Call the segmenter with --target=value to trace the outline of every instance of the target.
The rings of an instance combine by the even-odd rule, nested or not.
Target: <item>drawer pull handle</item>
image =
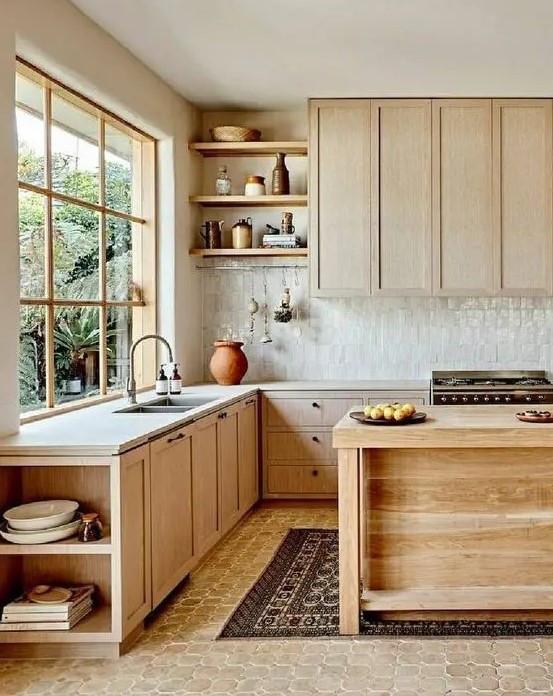
[[[313,408],[320,408],[320,406],[317,402],[313,402],[312,405]]]
[[[251,398],[253,399],[246,400],[245,404],[248,405],[256,403],[256,399],[255,398]]]
[[[318,443],[319,442],[319,438],[317,436],[313,436],[312,439],[313,441]]]
[[[315,477],[319,476],[318,475],[318,470],[312,470],[312,475]]]
[[[219,420],[220,419],[222,419],[227,417],[227,412],[223,412],[218,415]]]
[[[185,434],[181,432],[176,435],[176,436],[168,438],[167,443],[171,443],[175,441],[181,440],[181,439],[185,438]]]

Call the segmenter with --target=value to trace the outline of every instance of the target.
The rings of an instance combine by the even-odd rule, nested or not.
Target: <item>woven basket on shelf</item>
[[[210,134],[213,141],[218,142],[242,142],[259,141],[261,137],[261,130],[238,126],[217,126],[210,129]]]

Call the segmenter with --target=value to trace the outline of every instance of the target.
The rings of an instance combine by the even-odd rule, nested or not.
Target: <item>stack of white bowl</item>
[[[72,536],[76,534],[81,521],[81,516],[77,511],[79,506],[77,502],[69,500],[45,500],[21,505],[10,509],[2,514],[6,521],[0,525],[0,535],[7,541],[17,544],[39,544],[62,540]]]

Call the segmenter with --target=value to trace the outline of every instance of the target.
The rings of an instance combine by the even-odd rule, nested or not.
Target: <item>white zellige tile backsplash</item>
[[[305,264],[296,272],[291,269],[243,270],[244,262],[225,262],[239,270],[202,270],[204,369],[205,379],[211,380],[208,364],[213,351],[212,344],[226,329],[245,342],[244,350],[250,362],[246,380],[375,379],[428,379],[432,369],[553,369],[553,298],[356,298],[310,299],[308,295],[308,272]],[[299,318],[287,324],[274,323],[271,312],[280,302],[285,282],[290,289],[292,306],[299,311]],[[270,312],[269,333],[274,342],[263,345],[259,341],[263,333],[262,313],[264,276],[268,286],[267,295]],[[253,343],[249,342],[248,325],[252,278],[254,285],[254,295],[260,306],[256,319]],[[206,265],[222,265],[209,260]],[[256,260],[248,260],[247,264],[256,265]]]

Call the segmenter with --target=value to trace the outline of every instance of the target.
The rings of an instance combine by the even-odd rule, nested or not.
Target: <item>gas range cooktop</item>
[[[431,390],[433,404],[453,404],[462,405],[470,403],[475,404],[522,403],[526,404],[533,403],[540,404],[553,403],[553,385],[546,376],[545,371],[474,371],[470,372],[462,371],[434,371],[432,375]]]

